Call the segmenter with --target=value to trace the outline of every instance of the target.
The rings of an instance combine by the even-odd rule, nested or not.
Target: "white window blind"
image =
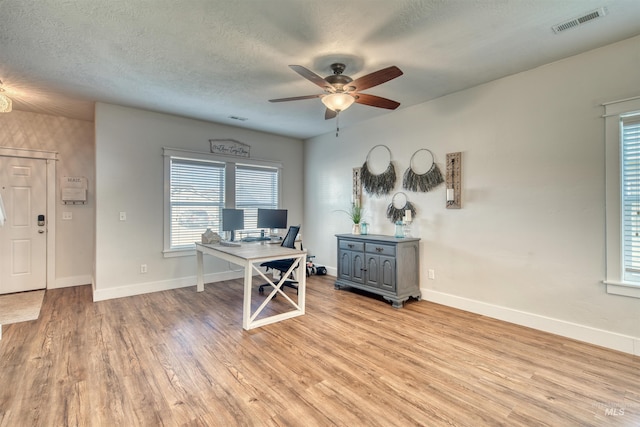
[[[244,219],[245,231],[250,232],[257,231],[257,208],[278,209],[279,193],[279,185],[278,181],[279,175],[277,168],[269,167],[264,167],[238,164],[236,167],[236,208],[240,209],[244,209]]]
[[[194,254],[194,242],[201,241],[201,234],[208,228],[222,235],[222,208],[232,208],[245,209],[245,230],[247,234],[257,231],[257,208],[279,208],[281,163],[254,159],[244,159],[239,163],[230,158],[201,152],[197,152],[165,147],[163,151],[164,163],[164,194],[163,253],[165,257],[189,256]]]
[[[622,209],[623,231],[622,235],[623,249],[623,260],[624,280],[631,282],[640,282],[640,114],[621,117],[622,172]]]
[[[208,228],[220,233],[221,223],[221,211],[224,206],[225,194],[225,164],[220,162],[204,161],[171,157],[170,169],[170,249],[176,249],[192,247],[194,242],[201,240],[201,234]]]

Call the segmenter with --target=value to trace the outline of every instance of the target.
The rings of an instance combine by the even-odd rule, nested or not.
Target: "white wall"
[[[336,269],[335,233],[351,232],[347,218],[334,210],[346,208],[350,201],[352,168],[361,166],[372,146],[383,143],[391,149],[398,176],[397,187],[391,195],[380,198],[365,196],[365,207],[374,232],[393,234],[393,227],[384,214],[394,192],[405,191],[418,210],[413,234],[421,237],[421,287],[424,298],[640,355],[640,299],[606,294],[602,281],[605,276],[604,227],[604,127],[602,102],[640,95],[640,38],[635,38],[387,115],[349,128],[349,110],[342,114],[340,138],[331,133],[305,142],[305,201],[306,245],[317,257],[317,262]],[[432,150],[444,175],[446,152],[463,152],[462,210],[446,210],[444,184],[430,193],[414,193],[401,189],[402,176],[412,154],[421,147]],[[435,280],[427,280],[427,269],[435,269]],[[370,108],[357,105],[351,108]]]
[[[0,115],[0,146],[5,147],[58,152],[58,162],[56,166],[56,247],[55,268],[56,274],[55,283],[47,283],[50,288],[90,284],[93,262],[95,202],[93,187],[94,181],[94,130],[92,122],[70,119],[63,117],[25,112],[16,110],[9,113]],[[88,200],[86,205],[63,205],[60,200],[60,178],[66,176],[82,176],[87,177],[89,184]],[[62,212],[71,212],[72,220],[63,220]]]
[[[94,300],[111,298],[178,287],[195,285],[195,255],[171,258],[163,258],[163,206],[164,200],[162,147],[169,147],[209,153],[209,139],[218,138],[236,139],[251,146],[251,158],[281,162],[283,166],[283,207],[289,210],[289,224],[302,223],[303,171],[303,143],[299,140],[200,121],[100,103],[96,107],[96,255]],[[205,265],[206,280],[220,280],[238,276],[231,272],[228,263],[207,257]],[[140,274],[140,264],[148,264],[148,273]],[[127,221],[119,221],[119,212],[126,212]]]

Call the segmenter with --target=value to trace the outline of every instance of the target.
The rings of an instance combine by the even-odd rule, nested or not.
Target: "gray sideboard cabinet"
[[[419,238],[396,238],[392,236],[380,235],[367,235],[337,234],[337,249],[338,253],[337,268],[338,277],[335,283],[335,288],[350,287],[360,289],[380,295],[385,299],[391,302],[394,308],[402,308],[404,302],[413,297],[420,300],[421,296],[419,285],[420,278],[419,269]]]

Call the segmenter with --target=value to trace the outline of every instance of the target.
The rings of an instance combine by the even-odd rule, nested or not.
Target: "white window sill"
[[[603,283],[607,286],[606,290],[608,294],[612,294],[637,298],[640,298],[640,284],[634,283],[623,282],[603,281]]]
[[[180,257],[187,256],[191,256],[195,255],[195,248],[186,248],[184,249],[180,249],[164,250],[163,253],[163,257],[165,258]]]

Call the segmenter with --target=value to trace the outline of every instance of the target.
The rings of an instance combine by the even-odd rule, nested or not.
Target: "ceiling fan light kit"
[[[337,113],[345,110],[351,106],[355,102],[355,98],[351,95],[346,93],[331,93],[333,94],[326,95],[321,98],[322,103],[329,109]]]

